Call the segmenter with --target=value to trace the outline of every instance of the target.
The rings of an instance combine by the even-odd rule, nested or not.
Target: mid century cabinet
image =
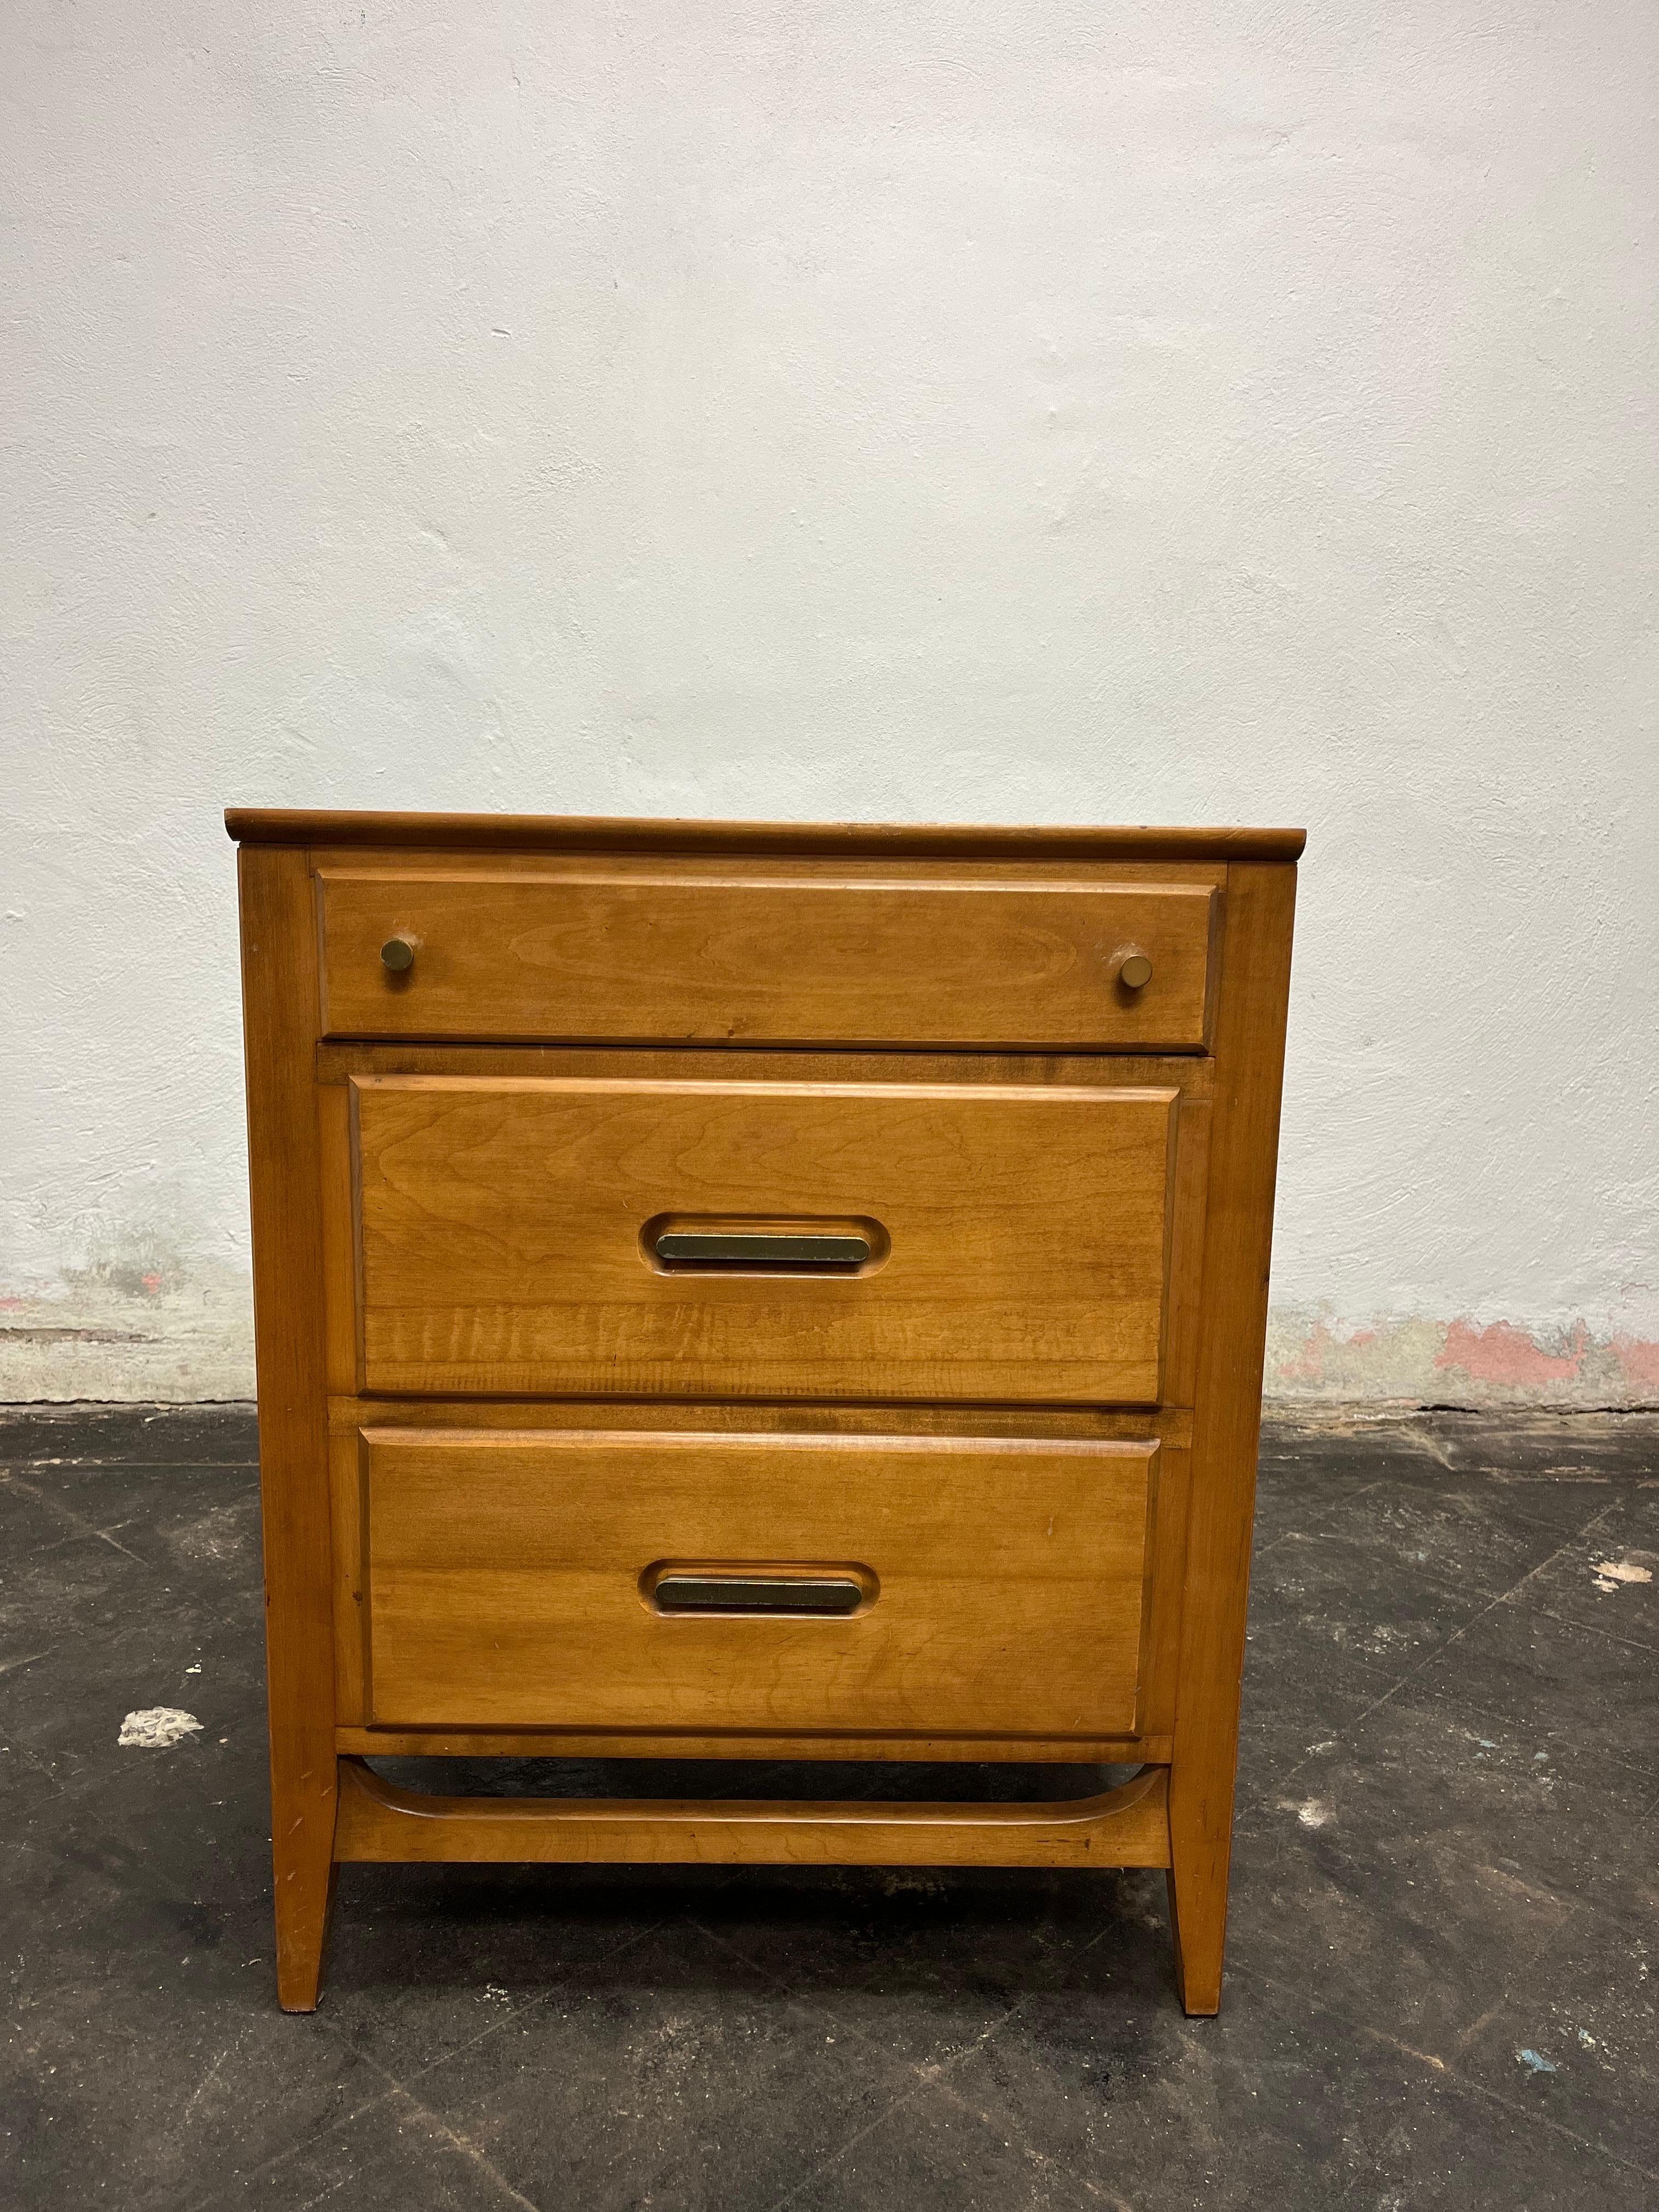
[[[335,1865],[364,1860],[762,1862],[1167,1868],[1180,1994],[1192,2014],[1218,2008],[1297,831],[831,827],[237,811],[266,1572],[279,1997],[290,2010],[315,2006]],[[393,1786],[368,1763],[379,1753],[1133,1763],[1127,1784],[1049,1802],[662,1802],[447,1796]]]

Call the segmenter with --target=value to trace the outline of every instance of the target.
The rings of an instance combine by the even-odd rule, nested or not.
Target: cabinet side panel
[[[289,2009],[313,2005],[329,1895],[336,1803],[335,1687],[323,1319],[324,1255],[320,1212],[319,1130],[313,1073],[319,996],[308,856],[301,850],[266,847],[240,854],[244,1006],[265,1589],[279,1994]]]
[[[1170,1808],[1177,1960],[1187,2010],[1209,2014],[1219,2005],[1242,1674],[1296,872],[1291,865],[1231,866],[1226,894],[1202,1291],[1204,1316],[1198,1366]]]

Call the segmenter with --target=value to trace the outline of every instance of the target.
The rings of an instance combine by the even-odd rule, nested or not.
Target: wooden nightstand
[[[915,829],[238,811],[260,1422],[266,1559],[279,1996],[289,2010],[315,2006],[334,1865],[361,1859],[807,1863],[1167,1867],[1182,2003],[1200,2014],[1218,2003],[1297,830]],[[394,1788],[366,1763],[377,1753],[1132,1763],[1141,1771],[1105,1795],[1046,1803],[663,1802],[443,1797]]]

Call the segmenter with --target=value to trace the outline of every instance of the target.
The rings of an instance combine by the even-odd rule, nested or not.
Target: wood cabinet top
[[[1294,861],[1303,852],[1306,833],[1302,828],[1039,827],[731,822],[519,815],[325,811],[232,807],[225,814],[228,834],[241,843],[437,850],[732,854],[876,857]]]

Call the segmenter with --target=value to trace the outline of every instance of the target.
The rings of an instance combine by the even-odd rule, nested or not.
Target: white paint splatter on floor
[[[166,1748],[173,1747],[203,1728],[198,1717],[179,1709],[160,1706],[129,1711],[123,1721],[117,1742],[123,1747]]]
[[[1299,1802],[1287,1800],[1279,1801],[1279,1809],[1295,1813],[1301,1825],[1310,1829],[1321,1829],[1329,1825],[1334,1817],[1334,1807],[1328,1802],[1313,1797]]]
[[[1620,1561],[1604,1560],[1591,1569],[1595,1588],[1602,1594],[1612,1594],[1621,1585],[1650,1584],[1653,1579],[1652,1570],[1626,1559]]]

